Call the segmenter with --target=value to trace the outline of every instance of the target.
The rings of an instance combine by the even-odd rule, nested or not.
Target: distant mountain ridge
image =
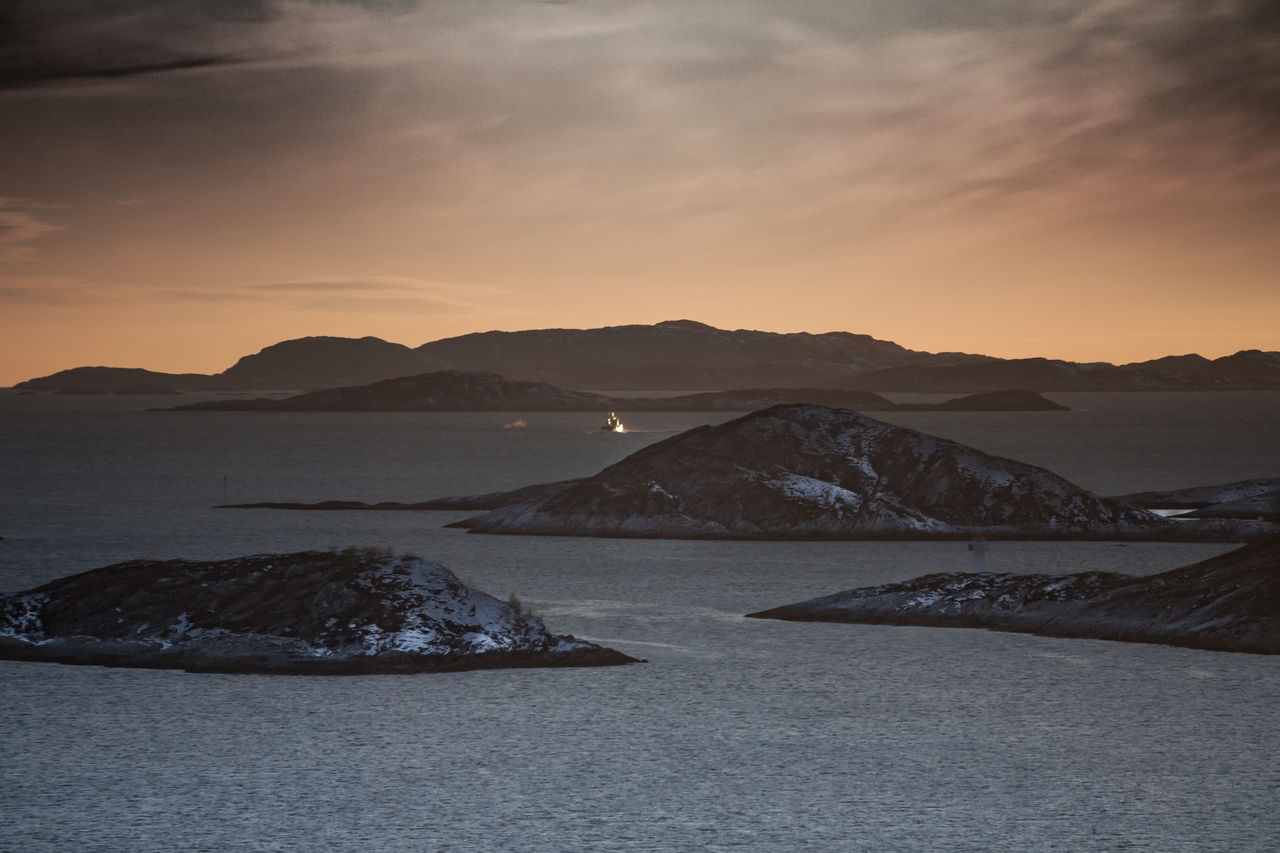
[[[672,320],[650,326],[634,325],[582,330],[560,329],[476,333],[427,343],[416,350],[462,369],[495,372],[515,379],[551,382],[562,387],[631,390],[701,390],[837,384],[865,370],[939,361],[940,356],[909,350],[895,343],[845,331],[820,334],[725,330],[688,320]],[[959,356],[969,361],[982,356]]]
[[[867,390],[890,390],[926,392],[977,392],[1001,390],[1018,387],[1041,391],[1184,390],[1280,390],[1280,352],[1245,350],[1212,361],[1197,355],[1172,356],[1119,366],[1108,363],[1079,363],[1041,358],[998,360],[961,364],[888,367],[865,372],[851,380],[851,387]]]
[[[609,411],[748,411],[782,403],[806,402],[846,409],[879,411],[906,410],[1029,411],[1054,411],[1067,409],[1031,391],[992,392],[933,404],[896,404],[873,392],[827,389],[758,389],[690,394],[665,397],[620,397],[562,389],[549,383],[512,380],[489,372],[449,370],[394,378],[363,385],[334,388],[282,398],[216,399],[168,408],[174,411]]]
[[[18,389],[67,393],[126,393],[167,388],[186,391],[323,390],[451,369],[496,373],[513,380],[545,382],[572,389],[703,391],[793,387],[875,391],[970,393],[1017,389],[1044,391],[1121,390],[1280,390],[1280,352],[1245,350],[1213,361],[1197,355],[1169,356],[1135,364],[1079,363],[1041,358],[999,359],[976,354],[920,352],[866,335],[844,332],[813,334],[720,329],[690,320],[673,320],[651,325],[629,325],[598,328],[481,332],[429,342],[414,348],[376,338],[308,337],[279,342],[242,358],[219,374],[173,374],[134,368],[78,367],[18,383]]]

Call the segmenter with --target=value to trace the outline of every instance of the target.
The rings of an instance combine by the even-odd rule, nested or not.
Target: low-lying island
[[[969,573],[930,574],[904,582],[851,590],[750,614],[750,618],[942,627],[979,628],[1060,637],[1087,638],[1161,644],[1221,651],[1280,654],[1280,538],[1276,536],[1189,566],[1145,577],[1100,572],[1062,575]]]
[[[414,673],[514,667],[606,666],[638,662],[625,654],[569,636],[552,635],[536,615],[466,586],[446,567],[408,555],[396,557],[374,551],[351,550],[257,555],[221,561],[140,560],[121,563],[63,578],[28,591],[0,596],[0,659],[215,672],[312,675]]]

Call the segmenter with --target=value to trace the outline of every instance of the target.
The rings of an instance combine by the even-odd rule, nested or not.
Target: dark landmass
[[[351,550],[253,556],[212,562],[137,560],[69,576],[29,591],[0,596],[0,659],[215,672],[279,674],[375,674],[453,671],[483,668],[616,665],[637,661],[616,651],[567,636],[551,635],[538,617],[466,586],[443,566],[418,559]]]
[[[966,538],[980,532],[990,537],[1037,539],[1196,539],[1208,531],[1170,522],[1148,512],[1094,495],[1044,469],[993,456],[948,440],[871,419],[851,411],[804,405],[780,405],[716,426],[702,426],[646,447],[595,475],[452,525],[480,533],[675,538],[773,539],[927,539]]]
[[[18,383],[15,388],[33,392],[51,392],[63,394],[88,394],[133,393],[133,389],[144,387],[162,388],[173,391],[180,389],[207,390],[210,377],[203,374],[170,374],[141,369],[96,366],[74,368],[46,376]]]
[[[234,365],[215,377],[220,389],[234,390],[253,389],[319,389],[369,384],[384,379],[449,369],[455,366],[405,346],[369,336],[357,339],[332,337],[311,337],[281,342],[265,348],[256,354],[243,357]]]
[[[1175,509],[1195,510],[1204,509],[1213,505],[1250,499],[1280,493],[1280,477],[1254,479],[1223,484],[1192,487],[1174,490],[1141,492],[1118,496],[1112,499],[1133,505],[1153,509]]]
[[[418,350],[462,369],[490,371],[514,378],[543,381],[574,388],[695,390],[710,388],[746,388],[835,386],[862,370],[942,359],[946,363],[984,358],[959,354],[941,356],[909,350],[895,343],[846,332],[784,334],[749,330],[725,330],[689,320],[674,320],[651,325],[631,325],[590,329],[551,329],[510,332],[490,331],[426,343]]]
[[[1003,360],[975,354],[920,352],[865,335],[842,332],[818,334],[719,329],[687,319],[648,325],[630,325],[588,329],[548,329],[511,332],[490,331],[434,341],[413,348],[375,338],[308,337],[280,342],[241,359],[219,374],[172,374],[132,368],[78,367],[18,383],[20,389],[82,393],[117,393],[126,386],[148,384],[186,391],[321,389],[370,384],[381,380],[451,369],[495,373],[517,380],[548,383],[571,388],[695,390],[709,388],[841,388],[846,390],[963,393],[1029,388],[1042,391],[1121,390],[1280,390],[1280,353],[1247,350],[1212,361],[1197,355],[1171,356],[1133,364],[1077,363],[1039,358]]]
[[[607,411],[615,402],[613,398],[587,392],[569,391],[544,383],[509,380],[494,374],[466,371],[442,371],[380,381],[370,385],[330,389],[302,394],[282,399],[214,400],[174,407],[171,411]]]
[[[390,502],[369,503],[356,501],[333,500],[314,503],[286,502],[265,502],[223,505],[214,508],[241,509],[333,510],[483,511],[552,495],[580,481],[575,479],[528,486],[514,490],[463,496],[442,497],[414,503]]]
[[[806,404],[860,411],[1069,411],[1067,407],[1049,400],[1034,391],[1016,390],[983,393],[935,403],[895,403],[876,393],[854,390],[802,388],[775,388],[718,391],[664,398],[615,398],[613,411],[753,411],[783,404]]]
[[[626,412],[645,411],[748,411],[784,403],[803,403],[869,411],[1059,411],[1067,409],[1031,391],[994,392],[937,403],[896,404],[871,392],[822,389],[748,389],[654,398],[629,398],[566,390],[549,384],[506,379],[495,374],[466,371],[443,371],[380,381],[372,385],[322,390],[280,399],[214,400],[173,407],[174,411],[602,411]]]
[[[1039,358],[1001,360],[991,359],[979,362],[895,366],[867,371],[843,383],[848,387],[877,391],[955,392],[978,392],[1017,388],[1031,388],[1043,392],[1098,391],[1141,391],[1280,390],[1280,352],[1248,350],[1210,361],[1197,355],[1170,357],[1123,365],[1104,363],[1079,363]]]
[[[1083,573],[1057,576],[979,573],[931,574],[901,583],[852,590],[747,615],[753,618],[990,629],[1058,637],[1087,638],[1161,644],[1222,651],[1280,654],[1280,538],[1273,537],[1196,564],[1152,576],[1136,577],[1113,573]]]
[[[1051,401],[1034,391],[1015,389],[980,393],[937,403],[902,403],[894,404],[893,409],[899,411],[1068,411],[1069,407]]]
[[[174,374],[134,368],[100,367],[78,367],[18,383],[15,388],[37,391],[71,393],[129,393],[131,387],[148,386],[195,392],[327,388],[371,383],[383,379],[453,367],[401,344],[390,343],[375,337],[349,338],[319,336],[284,341],[267,347],[256,354],[242,357],[235,365],[218,374]]]

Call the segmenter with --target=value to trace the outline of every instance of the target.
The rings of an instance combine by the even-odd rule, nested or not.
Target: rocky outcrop
[[[1145,578],[1112,573],[1084,573],[1063,575],[969,574],[931,574],[901,583],[852,590],[751,614],[751,618],[992,629],[1059,637],[1088,638],[1162,644],[1224,651],[1280,654],[1280,538],[1271,538],[1196,564]]]
[[[1182,510],[1201,510],[1203,517],[1214,517],[1211,508],[1238,504],[1242,506],[1254,504],[1262,511],[1270,503],[1280,500],[1280,478],[1261,478],[1223,484],[1192,487],[1174,490],[1141,492],[1117,496],[1113,500],[1151,509]]]
[[[989,455],[958,443],[889,424],[850,411],[807,405],[782,405],[715,426],[699,427],[645,448],[596,474],[551,494],[537,496],[458,523],[474,532],[606,536],[770,539],[960,538],[978,533],[1009,538],[1149,539],[1168,535],[1176,526],[1148,512],[1096,496],[1041,468]]]
[[[214,562],[141,560],[122,563],[67,577],[28,591],[0,597],[0,658],[78,664],[183,669],[191,671],[302,674],[361,674],[444,671],[497,667],[594,666],[635,662],[624,654],[570,637],[550,634],[539,618],[467,586],[441,565],[417,559],[352,550],[251,556]]]
[[[1213,504],[1187,513],[1179,518],[1198,519],[1253,519],[1261,522],[1280,523],[1280,489],[1271,492]]]

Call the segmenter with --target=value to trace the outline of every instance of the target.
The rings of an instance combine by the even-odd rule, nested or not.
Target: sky
[[[330,0],[7,0],[0,8],[0,386],[82,364],[214,373],[276,341],[309,335],[376,336],[410,345],[480,330],[603,326],[687,318],[726,328],[862,332],[915,349],[1124,362],[1194,351],[1213,358],[1245,348],[1280,349],[1280,8],[1274,0],[600,0]]]

